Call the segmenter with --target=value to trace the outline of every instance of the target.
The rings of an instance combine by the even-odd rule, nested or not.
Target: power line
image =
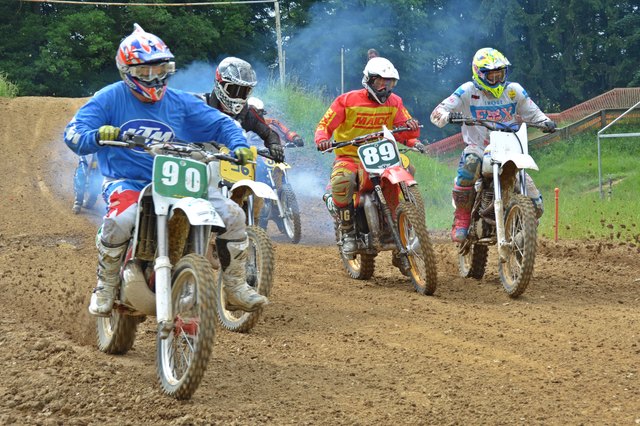
[[[241,4],[270,3],[276,3],[278,0],[256,0],[234,1],[201,2],[191,3],[134,3],[112,2],[90,1],[68,0],[20,0],[24,2],[66,4],[83,5],[92,5],[115,6],[139,6],[162,7],[173,7],[196,6],[209,6],[218,5]]]

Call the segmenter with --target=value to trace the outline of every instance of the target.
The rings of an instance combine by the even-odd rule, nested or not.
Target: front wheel
[[[401,201],[396,211],[398,231],[403,250],[406,251],[410,266],[409,275],[416,291],[421,294],[431,295],[435,292],[437,285],[437,275],[435,255],[426,227],[423,214],[418,207],[412,203],[405,201]]]
[[[295,193],[289,184],[283,184],[279,194],[279,198],[282,205],[284,215],[281,219],[284,232],[293,244],[297,244],[301,238],[301,224],[300,213]]]
[[[247,283],[258,293],[267,297],[269,296],[272,288],[275,262],[275,254],[273,246],[265,230],[256,226],[246,226],[249,244],[247,251],[246,276]],[[236,332],[248,332],[256,325],[263,312],[262,307],[252,312],[226,310],[226,298],[220,273],[215,290],[215,295],[218,319],[225,329]]]
[[[505,240],[509,248],[507,259],[499,264],[499,276],[505,290],[510,297],[515,298],[522,294],[526,289],[532,277],[536,254],[537,234],[536,219],[533,205],[528,197],[518,194],[514,194],[506,210],[504,223],[505,229]]]
[[[188,254],[178,261],[173,270],[172,279],[172,293],[171,298],[174,328],[167,338],[157,337],[157,372],[159,381],[165,393],[179,400],[189,400],[198,387],[205,373],[214,344],[215,334],[215,305],[213,284],[215,280],[215,274],[209,262],[202,255]]]

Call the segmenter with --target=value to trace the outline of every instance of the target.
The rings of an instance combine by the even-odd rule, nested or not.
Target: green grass
[[[0,97],[5,97],[12,98],[18,95],[18,90],[17,86],[8,80],[6,74],[0,72]]]
[[[550,238],[554,237],[555,197],[554,190],[557,186],[560,190],[559,211],[559,239],[609,239],[619,242],[640,242],[640,138],[602,139],[602,154],[603,176],[605,180],[605,200],[599,199],[598,182],[596,132],[588,132],[564,141],[555,142],[545,147],[532,150],[531,154],[541,170],[529,172],[544,196],[545,212],[540,221],[540,235]],[[304,138],[305,146],[294,155],[310,156],[328,178],[333,155],[322,155],[315,150],[313,139],[315,128],[333,99],[313,92],[297,84],[289,84],[283,88],[277,83],[271,83],[260,95],[265,102],[267,113],[281,119]],[[430,230],[449,230],[452,222],[451,188],[456,172],[458,152],[439,158],[434,158],[408,153],[416,169],[416,176],[426,204],[427,224]],[[621,123],[606,133],[640,132],[640,124]],[[610,198],[608,182],[610,177],[613,183]]]
[[[640,137],[629,138],[601,139],[601,148],[604,200],[600,196],[598,177],[598,165],[596,132],[587,132],[567,140],[555,143],[532,152],[541,171],[530,173],[545,199],[545,214],[541,220],[540,234],[552,238],[554,235],[555,201],[554,189],[559,187],[559,221],[558,232],[559,238],[585,238],[610,239],[615,241],[640,243],[640,170],[639,166],[640,150]],[[626,124],[611,129],[616,133],[638,132],[640,125]]]

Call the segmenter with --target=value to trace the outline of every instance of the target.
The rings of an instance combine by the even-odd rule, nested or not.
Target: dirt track
[[[70,189],[75,161],[61,139],[62,130],[84,99],[21,98],[0,101],[1,157],[0,182],[0,424],[310,424],[640,424],[640,247],[602,242],[540,242],[533,282],[520,300],[509,300],[499,285],[494,258],[490,258],[487,275],[479,282],[461,279],[457,274],[454,246],[443,240],[436,244],[440,286],[433,297],[418,296],[392,265],[386,253],[379,258],[374,278],[367,282],[353,281],[346,276],[330,243],[331,235],[305,234],[301,245],[277,244],[277,272],[271,303],[259,325],[247,335],[219,331],[214,353],[202,384],[191,401],[178,403],[162,395],[155,377],[155,334],[151,319],[143,323],[133,350],[123,357],[103,355],[94,345],[94,323],[86,311],[89,293],[95,282],[96,251],[93,244],[99,212],[72,215]],[[307,211],[319,211],[311,204]]]

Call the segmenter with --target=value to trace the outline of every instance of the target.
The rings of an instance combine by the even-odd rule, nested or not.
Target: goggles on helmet
[[[169,61],[165,62],[129,66],[128,71],[131,76],[139,80],[147,82],[151,82],[157,79],[161,80],[165,79],[169,75],[175,73],[175,62]]]
[[[490,85],[494,85],[505,82],[506,74],[506,68],[499,68],[501,69],[487,70],[484,73],[484,78]]]
[[[222,82],[221,85],[224,91],[230,98],[235,99],[240,99],[247,100],[251,93],[252,93],[253,87],[249,86],[244,86],[240,85],[230,82]]]
[[[386,90],[391,90],[396,86],[397,80],[392,78],[374,77],[371,83],[370,83],[372,88],[377,91]]]

